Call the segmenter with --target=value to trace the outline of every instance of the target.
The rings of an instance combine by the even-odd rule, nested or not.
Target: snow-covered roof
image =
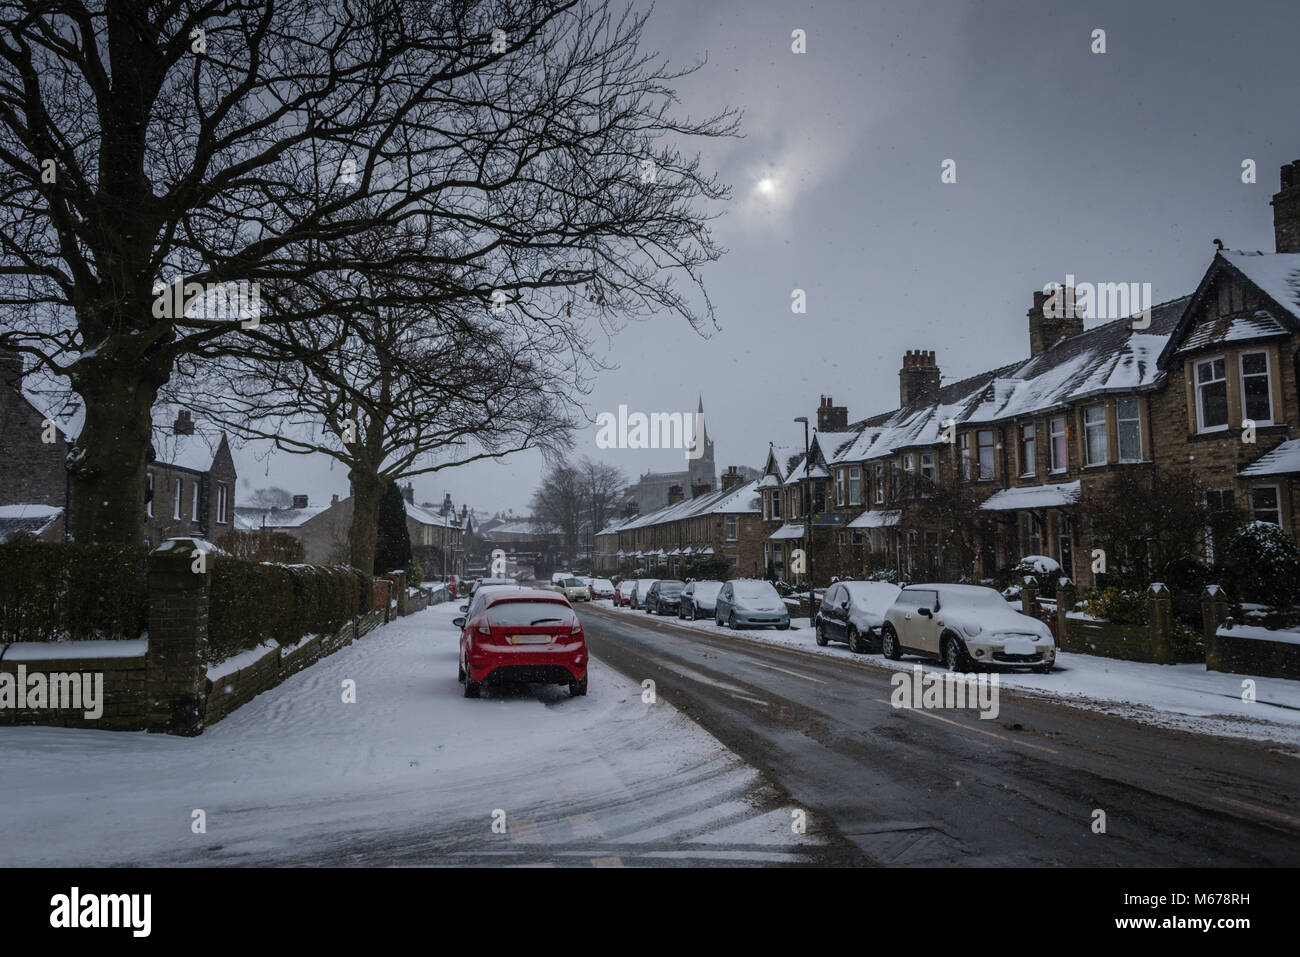
[[[1267,310],[1258,310],[1250,316],[1236,316],[1222,317],[1202,323],[1194,328],[1178,348],[1179,353],[1190,352],[1218,345],[1288,334],[1287,329]]]
[[[249,531],[261,529],[297,528],[332,507],[328,505],[315,505],[302,508],[286,508],[236,505],[234,509],[234,522],[236,530]]]
[[[455,514],[445,516],[428,508],[409,502],[405,502],[407,516],[424,525],[448,528],[462,528],[461,523]]]
[[[1292,439],[1283,442],[1273,449],[1265,453],[1248,466],[1237,473],[1239,477],[1250,478],[1300,473],[1300,439]]]
[[[997,511],[1006,511],[1070,506],[1078,502],[1081,489],[1080,481],[1065,483],[1007,488],[994,493],[980,506],[982,510]]]
[[[39,504],[13,504],[0,506],[0,542],[14,532],[29,532],[35,535],[40,535],[51,527],[63,513],[62,507]]]
[[[157,458],[155,465],[180,468],[196,472],[206,472],[210,470],[223,437],[221,432],[208,429],[198,430],[190,434],[175,434],[170,425],[163,429],[155,424],[153,443]]]
[[[783,525],[769,536],[769,540],[778,540],[799,539],[803,538],[804,532],[804,524],[798,524],[788,523]]]
[[[862,529],[878,528],[895,526],[901,523],[902,513],[900,509],[873,509],[865,511],[847,524],[847,528]]]
[[[654,526],[697,516],[719,514],[757,514],[760,510],[758,495],[759,479],[734,488],[713,491],[672,503],[651,512],[636,516],[607,527],[603,534]]]
[[[1224,249],[1217,254],[1235,268],[1253,284],[1276,302],[1295,316],[1300,318],[1300,253],[1266,253]]]

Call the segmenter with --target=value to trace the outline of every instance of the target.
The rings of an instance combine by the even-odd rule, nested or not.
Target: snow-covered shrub
[[[1083,603],[1084,611],[1091,616],[1118,624],[1133,624],[1144,625],[1148,623],[1149,613],[1148,602],[1145,594],[1136,590],[1107,587],[1095,589],[1087,596]]]
[[[868,573],[865,579],[867,581],[877,581],[898,584],[900,579],[898,571],[892,568],[879,568]]]
[[[1231,577],[1229,585],[1231,595],[1236,601],[1258,602],[1282,609],[1292,606],[1300,599],[1300,545],[1278,525],[1262,522],[1251,522],[1240,527],[1227,542],[1219,567]]]

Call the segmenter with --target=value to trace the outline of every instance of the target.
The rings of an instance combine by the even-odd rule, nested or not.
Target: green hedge
[[[31,641],[129,639],[139,637],[148,626],[147,562],[148,549],[142,545],[90,545],[71,543],[17,543],[0,545],[0,641]]]
[[[216,662],[270,640],[287,647],[310,635],[335,633],[356,616],[370,610],[372,585],[370,575],[343,566],[289,565],[247,562],[225,556],[213,556],[210,560],[211,586],[209,617],[209,660]]]

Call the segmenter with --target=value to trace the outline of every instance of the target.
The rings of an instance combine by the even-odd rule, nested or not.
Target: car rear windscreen
[[[487,617],[492,624],[497,626],[514,627],[536,625],[554,625],[569,622],[572,618],[572,611],[568,606],[559,602],[537,601],[521,601],[517,602],[502,602],[492,605],[487,612]]]

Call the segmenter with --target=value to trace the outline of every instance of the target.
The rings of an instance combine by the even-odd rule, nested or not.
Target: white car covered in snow
[[[896,660],[906,653],[942,659],[951,670],[964,672],[993,666],[1030,667],[1048,673],[1055,663],[1057,648],[1048,624],[1014,610],[995,589],[980,586],[948,584],[918,584],[903,588],[887,612],[881,628],[882,650],[886,657]]]

